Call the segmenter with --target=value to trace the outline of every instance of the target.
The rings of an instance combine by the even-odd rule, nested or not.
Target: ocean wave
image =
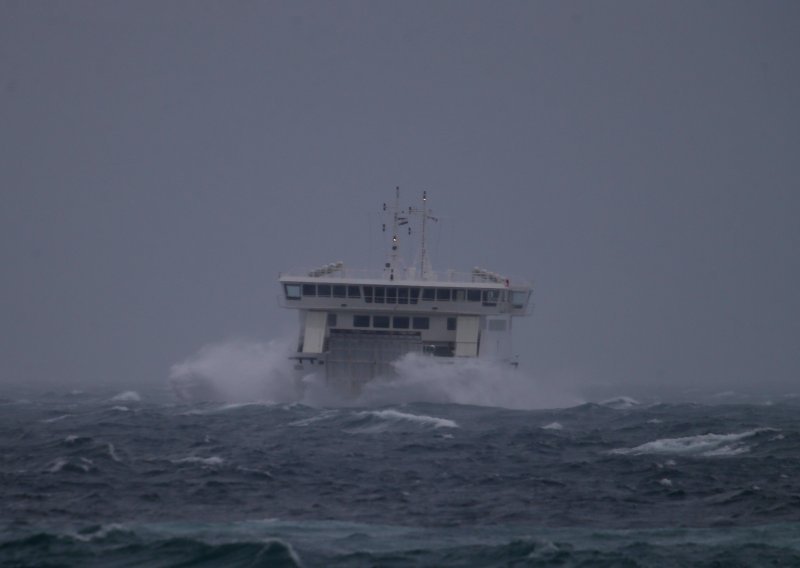
[[[77,473],[90,473],[98,471],[93,460],[83,457],[75,460],[64,457],[58,457],[48,464],[45,470],[48,473],[58,473],[62,472]]]
[[[623,455],[665,454],[690,455],[698,455],[706,457],[726,457],[739,455],[750,451],[750,447],[742,441],[765,431],[769,431],[773,429],[763,428],[732,434],[705,434],[676,438],[664,438],[642,444],[632,448],[622,448],[611,450],[609,453]]]
[[[112,397],[111,401],[126,402],[141,402],[142,398],[136,391],[131,390],[122,392]]]
[[[606,407],[621,410],[641,406],[642,403],[632,397],[624,396],[620,396],[602,401],[599,404]]]
[[[410,426],[436,429],[441,428],[458,428],[458,424],[452,420],[432,416],[411,414],[390,409],[372,410],[355,412],[353,416],[357,419],[355,424],[345,430],[351,433],[374,433],[386,431],[397,427]]]
[[[187,457],[169,461],[175,464],[199,464],[205,466],[217,467],[222,465],[225,463],[224,459],[218,456],[213,456],[205,458],[194,456]]]

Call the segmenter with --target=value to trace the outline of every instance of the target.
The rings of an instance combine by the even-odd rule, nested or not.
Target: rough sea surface
[[[271,567],[452,566],[800,566],[800,400],[786,397],[765,403],[641,404],[626,399],[553,410],[520,410],[453,404],[416,403],[344,408],[313,407],[300,404],[178,404],[165,397],[52,392],[23,398],[11,394],[0,399],[0,566],[267,566]]]

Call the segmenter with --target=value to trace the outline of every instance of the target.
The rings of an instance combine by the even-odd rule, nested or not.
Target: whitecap
[[[541,429],[546,430],[563,430],[563,426],[561,423],[557,422],[553,422],[541,427]]]
[[[218,466],[222,465],[225,461],[224,459],[218,456],[213,456],[206,458],[199,457],[193,456],[188,457],[170,461],[176,464],[186,463],[199,464],[206,466]]]
[[[73,415],[70,414],[66,414],[58,416],[52,418],[44,419],[43,419],[39,422],[46,423],[52,423],[60,421],[69,417]]]
[[[125,391],[118,394],[111,399],[112,401],[129,402],[141,402],[141,396],[135,391]]]
[[[107,446],[108,452],[110,457],[116,462],[120,462],[122,461],[116,452],[115,447],[113,443],[108,443]]]
[[[59,457],[54,460],[46,470],[51,473],[56,473],[61,471],[69,462],[65,457]]]
[[[699,455],[709,457],[721,457],[738,455],[747,452],[750,448],[742,441],[768,429],[757,429],[735,434],[706,434],[676,438],[666,438],[648,442],[632,448],[623,448],[611,450],[612,454],[628,455],[663,454]]]
[[[631,397],[624,396],[617,397],[605,400],[599,403],[600,405],[615,409],[626,409],[642,405],[639,401]]]
[[[131,409],[125,406],[113,406],[111,410],[122,412],[129,412],[130,410]]]
[[[319,421],[327,420],[338,415],[338,411],[334,410],[331,410],[322,412],[318,415],[312,417],[291,422],[287,425],[298,427],[304,427]]]
[[[418,415],[406,413],[391,409],[383,410],[363,411],[355,413],[358,416],[373,416],[391,422],[407,421],[421,425],[436,428],[458,428],[457,423],[452,420],[424,415]]]
[[[668,487],[672,487],[673,485],[672,481],[668,478],[662,478],[658,483],[663,486]]]

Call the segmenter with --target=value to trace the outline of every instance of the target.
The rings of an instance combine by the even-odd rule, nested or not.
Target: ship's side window
[[[328,327],[332,328],[337,326],[337,314],[333,313],[329,313],[327,317],[327,323]]]
[[[353,315],[353,327],[362,328],[366,328],[370,327],[370,315]]]
[[[393,328],[398,329],[408,329],[410,326],[410,318],[406,316],[393,316]]]
[[[409,290],[410,294],[410,303],[413,304],[417,304],[420,293],[420,288],[412,288]]]
[[[525,291],[513,291],[511,295],[511,300],[513,308],[519,309],[524,307],[527,299],[528,293]]]
[[[436,299],[439,301],[449,301],[450,299],[450,289],[444,288],[438,288],[436,294]]]
[[[393,287],[386,287],[386,303],[390,303],[393,304],[397,303],[397,288]]]
[[[424,288],[422,292],[422,299],[426,301],[435,301],[436,289],[432,288]]]
[[[450,331],[455,331],[456,329],[457,319],[454,317],[451,317],[447,318],[447,330]]]
[[[314,284],[303,284],[302,288],[302,292],[303,296],[316,296],[316,285]]]
[[[373,287],[371,286],[365,286],[363,287],[364,295],[364,301],[368,303],[372,303],[373,299]]]
[[[338,298],[342,298],[346,297],[346,286],[344,285],[333,285],[332,289],[333,295],[333,297]]]
[[[360,291],[360,287],[358,286],[354,286],[350,285],[352,286],[347,286],[347,294],[348,298],[360,298],[361,296]]]
[[[414,317],[412,320],[412,325],[413,329],[421,330],[425,330],[429,329],[430,322],[428,317]]]
[[[463,289],[455,289],[452,291],[453,295],[452,297],[453,301],[464,301],[465,299],[465,290]]]
[[[323,297],[330,297],[331,293],[331,285],[327,284],[319,284],[317,287],[318,296]]]
[[[297,300],[301,298],[301,286],[298,284],[285,284],[285,294],[287,299],[292,300]]]
[[[499,294],[499,290],[483,290],[483,305],[488,306],[495,306],[498,300]]]
[[[378,328],[389,328],[390,319],[389,316],[373,316],[373,327]]]
[[[409,289],[407,288],[398,288],[398,299],[397,303],[400,304],[407,304],[408,302]]]
[[[375,303],[384,303],[385,301],[385,288],[381,286],[376,286],[375,288],[375,292],[374,299]]]
[[[479,290],[474,289],[471,289],[467,290],[467,300],[477,302],[481,300],[481,291]]]

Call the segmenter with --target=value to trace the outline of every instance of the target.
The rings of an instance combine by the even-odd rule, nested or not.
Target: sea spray
[[[244,402],[253,401],[290,402],[297,401],[299,397],[293,377],[291,363],[288,357],[291,352],[290,342],[286,340],[274,340],[264,343],[242,339],[233,340],[207,345],[186,360],[171,367],[170,381],[178,397],[189,401],[210,400],[221,402]]]
[[[472,358],[437,358],[415,354],[408,354],[393,364],[397,376],[381,378],[366,384],[358,400],[361,404],[369,406],[417,402],[450,403],[521,409],[548,408],[573,406],[581,402],[575,395],[563,389],[557,389],[538,381],[517,368],[506,363]]]

